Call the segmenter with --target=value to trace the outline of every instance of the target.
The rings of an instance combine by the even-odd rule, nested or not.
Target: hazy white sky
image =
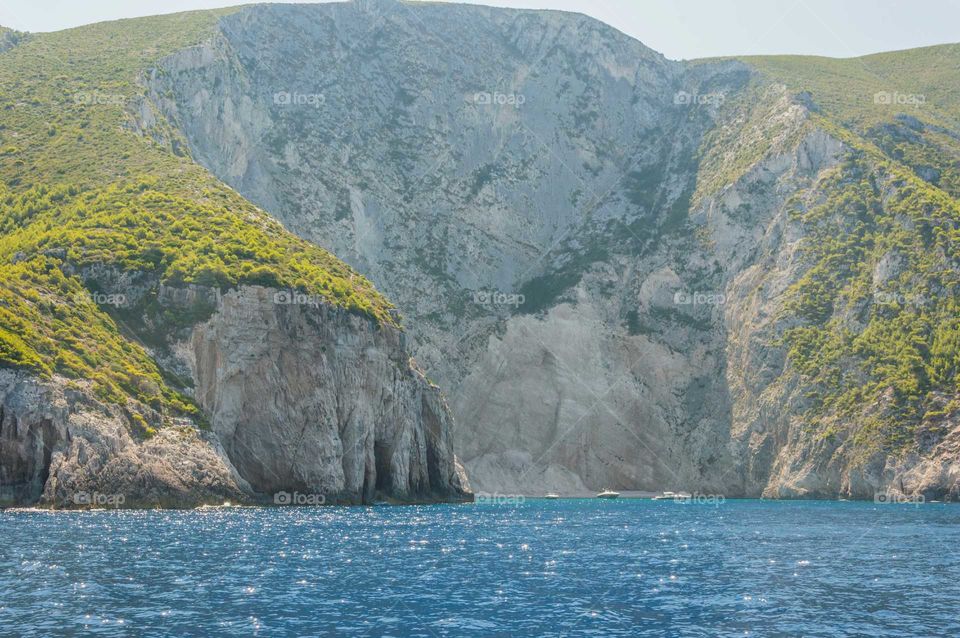
[[[842,57],[935,44],[960,41],[960,0],[459,0],[467,3],[529,8],[547,8],[580,12],[599,18],[673,59],[729,55],[783,53],[815,54]],[[228,0],[0,0],[0,25],[28,31],[51,31],[104,20],[244,4]]]

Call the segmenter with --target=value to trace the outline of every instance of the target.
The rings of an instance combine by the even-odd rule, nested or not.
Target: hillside
[[[117,22],[39,36],[0,57],[0,91],[7,96],[25,96],[3,103],[0,204],[3,208],[0,247],[4,302],[0,319],[0,363],[92,380],[102,397],[120,401],[126,393],[156,405],[169,397],[180,411],[185,407],[167,394],[157,369],[138,346],[123,336],[106,311],[78,293],[87,289],[78,277],[64,276],[63,265],[80,270],[93,265],[110,265],[122,272],[149,273],[162,283],[230,288],[244,283],[298,289],[391,324],[390,305],[367,282],[328,253],[297,239],[186,157],[178,157],[130,130],[127,109],[144,97],[137,77],[162,55],[186,46],[208,35],[218,13],[192,13],[163,18]],[[50,316],[39,304],[62,306],[63,316]]]
[[[0,54],[0,225],[0,368],[76,390],[108,411],[117,410],[134,440],[148,441],[164,428],[189,425],[216,429],[216,411],[210,396],[198,395],[196,371],[177,359],[198,325],[221,318],[228,293],[255,287],[270,289],[275,302],[293,313],[327,306],[364,319],[378,331],[397,331],[398,315],[366,279],[327,252],[290,234],[277,222],[194,162],[182,148],[165,147],[136,129],[138,118],[147,117],[155,127],[165,127],[162,119],[153,117],[145,97],[145,76],[162,57],[211,37],[217,21],[230,10],[121,21],[19,38]],[[0,476],[0,482],[17,484],[22,478]]]
[[[790,213],[808,235],[801,250],[809,269],[786,291],[786,312],[801,323],[786,330],[782,338],[814,404],[808,417],[821,437],[835,436],[839,430],[852,428],[861,453],[878,447],[906,452],[928,450],[954,427],[959,409],[957,372],[960,361],[960,321],[958,315],[960,267],[960,180],[960,54],[953,44],[844,60],[799,57],[747,58],[765,76],[783,84],[809,102],[814,114],[810,121],[846,144],[840,164],[822,176],[813,196],[797,197],[788,203]]]

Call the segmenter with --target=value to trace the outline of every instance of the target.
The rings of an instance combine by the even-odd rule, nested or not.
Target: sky
[[[936,44],[960,42],[960,0],[458,0],[472,4],[575,11],[593,16],[636,38],[670,58],[681,59],[733,55],[790,53],[845,57]],[[106,20],[244,4],[241,0],[0,0],[0,25],[26,31],[52,31]]]

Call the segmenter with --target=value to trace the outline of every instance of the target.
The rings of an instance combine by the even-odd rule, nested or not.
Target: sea
[[[88,511],[7,510],[0,512],[0,636],[392,636],[398,638],[464,636],[960,636],[960,504],[744,500],[678,502],[641,499],[536,499],[519,497],[474,504],[358,507],[229,507],[192,510]]]

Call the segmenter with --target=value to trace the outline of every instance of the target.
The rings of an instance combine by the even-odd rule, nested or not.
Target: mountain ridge
[[[459,426],[455,435],[475,485],[489,492],[681,488],[737,495],[870,497],[889,488],[940,496],[958,492],[957,432],[955,295],[958,99],[947,87],[956,70],[949,45],[870,57],[880,77],[860,59],[762,57],[674,62],[593,18],[575,14],[465,6],[354,3],[333,5],[255,5],[225,12],[205,36],[141,69],[141,91],[125,110],[127,127],[185,163],[190,156],[299,236],[336,254],[377,284],[404,312],[416,357],[449,395]],[[931,57],[952,61],[927,73]],[[482,54],[454,42],[485,43]]]

